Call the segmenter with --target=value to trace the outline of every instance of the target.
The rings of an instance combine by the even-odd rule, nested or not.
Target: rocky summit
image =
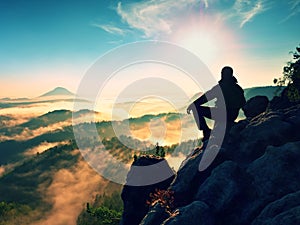
[[[208,168],[200,172],[198,168],[205,151],[212,151],[213,146],[204,147],[203,151],[196,151],[187,158],[173,179],[155,185],[140,187],[131,187],[125,186],[122,195],[124,202],[124,211],[122,225],[132,225],[136,224],[145,225],[293,225],[300,224],[300,183],[299,179],[300,171],[300,105],[298,101],[292,104],[280,103],[280,99],[268,102],[267,98],[260,96],[249,100],[245,107],[247,118],[234,124],[227,134],[216,158]],[[145,207],[149,195],[153,197],[149,205]],[[164,190],[157,194],[152,195],[157,189]]]

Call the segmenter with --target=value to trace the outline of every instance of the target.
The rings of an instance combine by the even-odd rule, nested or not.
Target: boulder
[[[197,193],[199,188],[203,183],[211,174],[212,170],[222,163],[226,160],[226,149],[217,146],[213,144],[205,145],[205,149],[192,156],[189,157],[184,165],[177,173],[176,177],[170,187],[170,190],[174,192],[175,201],[174,203],[176,207],[185,206],[188,202],[192,201]]]
[[[270,102],[270,109],[275,110],[285,109],[299,104],[300,103],[299,98],[298,96],[291,97],[290,92],[295,93],[295,87],[293,83],[292,83],[290,84],[282,90],[280,96],[275,96]],[[297,91],[299,94],[299,87],[296,87]],[[294,98],[295,97],[297,98]]]
[[[268,100],[267,96],[256,96],[251,98],[246,102],[246,103],[243,108],[244,113],[247,118],[252,118],[266,111],[267,108],[269,104],[269,100]]]
[[[266,206],[260,214],[254,221],[251,225],[268,225],[283,224],[287,225],[300,224],[300,211],[299,213],[300,205],[300,191],[296,191],[298,192],[291,193],[286,195],[278,200],[272,202]],[[292,223],[287,221],[290,220],[292,221]],[[278,222],[281,221],[281,223]]]
[[[272,111],[267,113],[262,114],[252,119],[248,125],[240,132],[240,139],[238,140],[239,144],[239,149],[236,153],[235,158],[236,161],[241,163],[250,163],[264,154],[266,147],[270,145],[279,146],[291,140],[291,135],[286,135],[293,131],[293,126],[291,123],[287,122],[283,112],[274,112]]]
[[[237,142],[237,140],[240,140],[241,131],[248,125],[250,121],[247,119],[243,119],[245,120],[241,120],[237,122],[237,123],[233,125],[229,132],[228,144],[231,144]]]
[[[151,207],[149,211],[140,224],[141,225],[149,225],[158,224],[158,225],[163,223],[163,221],[170,217],[170,216],[169,212],[160,204],[158,203]]]
[[[178,210],[174,212],[173,216],[172,216],[165,221],[164,221],[162,225],[215,225],[214,219],[214,215],[212,214],[210,209],[208,205],[203,202],[199,201],[195,201],[190,204],[184,207],[179,208]]]
[[[174,172],[169,166],[165,159],[153,156],[142,156],[134,161],[130,170],[127,176],[127,182],[124,186],[121,195],[123,201],[124,207],[123,215],[122,216],[121,225],[138,225],[146,215],[149,209],[147,202],[151,200],[149,195],[157,190],[166,190],[174,178]],[[149,179],[151,180],[157,178],[156,173],[168,175],[169,178],[160,182],[147,185],[135,186],[131,184],[136,184],[146,182],[142,179]],[[146,170],[142,170],[149,166],[148,174],[140,174],[139,168],[141,168],[143,173]]]
[[[296,141],[300,139],[300,132],[298,132],[298,131],[300,124],[300,104],[289,108],[285,110],[283,110],[284,116],[284,120],[289,123],[291,124],[292,128],[290,132],[292,135],[288,135],[289,137],[289,141]]]
[[[200,161],[202,157],[202,153],[191,156],[190,156],[190,157],[186,159],[186,161],[183,167],[178,171],[176,176],[170,188],[175,194],[176,201],[175,205],[180,206],[185,205],[187,201],[188,202],[191,201],[192,197],[196,191],[198,186],[199,172],[198,170]]]
[[[195,200],[198,200],[204,202],[214,210],[214,212],[218,213],[227,208],[230,207],[234,204],[234,198],[238,195],[240,191],[240,187],[239,183],[242,179],[239,172],[239,168],[236,163],[230,161],[226,161],[217,167],[213,170],[211,176],[200,186],[196,195],[195,196]]]
[[[243,210],[242,217],[250,221],[259,215],[262,210],[271,202],[273,202],[283,197],[288,194],[300,190],[299,173],[300,175],[300,142],[296,142],[294,143],[288,143],[282,146],[277,147],[269,146],[264,155],[249,165],[247,171],[253,178],[252,184],[253,190],[252,202]]]
[[[296,207],[284,212],[277,215],[268,223],[266,224],[271,225],[276,225],[280,224],[287,225],[293,225],[300,224],[300,206],[299,206],[297,207]]]

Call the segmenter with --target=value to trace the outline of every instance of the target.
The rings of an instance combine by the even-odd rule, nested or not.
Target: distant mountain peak
[[[57,87],[52,90],[40,96],[41,97],[53,96],[62,95],[74,96],[74,93],[71,92],[65,88],[61,87]]]

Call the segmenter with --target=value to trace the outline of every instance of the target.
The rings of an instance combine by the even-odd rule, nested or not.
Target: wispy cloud
[[[258,15],[269,9],[269,0],[236,0],[228,7],[224,5],[224,1],[216,0],[212,1],[206,0],[146,0],[148,1],[129,2],[131,3],[120,1],[115,8],[116,12],[120,17],[123,24],[126,24],[129,28],[126,32],[118,27],[110,25],[105,25],[93,24],[111,34],[125,35],[130,29],[142,32],[143,36],[146,38],[157,38],[174,33],[176,30],[178,25],[178,21],[182,20],[201,9],[201,12],[207,13],[205,12],[215,13],[217,16],[222,15],[223,20],[232,19],[238,22],[240,28],[241,28],[251,21]],[[300,0],[294,0],[292,6],[293,8],[297,8]]]
[[[100,24],[95,24],[95,23],[91,25],[99,28],[111,34],[123,35],[122,36],[126,33],[126,31],[120,28],[113,25],[107,25],[109,24],[104,25]]]
[[[233,17],[238,18],[240,22],[240,28],[241,28],[247,23],[253,20],[254,17],[268,9],[265,4],[265,1],[261,0],[254,1],[248,0],[236,0],[233,6],[233,13],[230,13],[230,16]]]
[[[36,153],[41,153],[49,149],[50,148],[52,148],[59,145],[64,145],[69,144],[69,141],[59,142],[51,142],[53,143],[45,141],[36,146],[25,151],[24,154],[26,156],[30,156],[38,154]]]
[[[125,42],[122,40],[117,40],[115,41],[111,41],[107,42],[108,44],[115,45],[120,45]]]
[[[295,10],[295,11],[299,12],[300,8],[299,9],[300,5],[300,0],[292,0],[289,2],[291,6],[291,10]]]
[[[41,192],[45,193],[45,201],[49,202],[52,206],[51,212],[47,212],[41,220],[31,224],[35,225],[54,224],[59,225],[72,224],[76,224],[77,217],[83,209],[86,202],[89,202],[93,200],[96,194],[100,194],[104,192],[105,187],[107,186],[108,182],[105,180],[88,165],[84,160],[80,160],[76,165],[75,168],[65,169],[60,169],[53,175],[53,179],[50,186],[46,187],[45,188],[45,184],[41,184],[39,188]]]
[[[208,0],[203,0],[203,2],[205,6],[205,8],[208,8],[209,7]]]
[[[121,16],[122,20],[126,23],[132,28],[137,29],[143,32],[146,37],[156,37],[162,34],[171,34],[174,23],[175,18],[182,14],[190,11],[192,7],[200,3],[204,3],[205,7],[208,7],[208,1],[196,0],[176,0],[178,1],[170,0],[151,0],[147,1],[127,4],[123,4],[119,1],[117,8],[117,13]]]
[[[123,22],[127,24],[130,28],[142,31],[146,38],[151,37],[157,38],[163,35],[171,34],[176,28],[176,23],[180,18],[184,18],[184,15],[188,15],[195,12],[194,10],[198,7],[200,10],[201,6],[206,10],[213,10],[214,3],[218,5],[219,1],[197,0],[151,0],[132,3],[127,3],[119,2],[116,8],[117,13],[121,18]],[[239,25],[241,28],[247,23],[253,20],[255,16],[269,9],[266,4],[267,0],[235,0],[231,7],[223,11],[220,8],[224,19],[228,19],[233,18],[239,21]]]
[[[300,0],[292,0],[293,1],[290,1],[291,9],[292,13],[291,11],[291,17],[296,15],[300,13]]]
[[[5,167],[1,165],[0,168],[0,177],[4,174],[5,170]]]
[[[289,2],[290,10],[290,14],[281,21],[279,22],[282,23],[283,23],[287,21],[291,18],[295,16],[300,13],[300,0],[292,0],[290,1]]]

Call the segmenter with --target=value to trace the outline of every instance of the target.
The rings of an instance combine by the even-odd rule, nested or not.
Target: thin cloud
[[[291,6],[291,10],[297,10],[295,11],[299,12],[300,0],[293,0],[289,2]]]
[[[123,22],[128,24],[131,28],[139,30],[143,32],[146,37],[156,37],[162,34],[168,34],[172,33],[173,22],[177,16],[185,12],[188,12],[191,6],[195,6],[201,2],[204,2],[205,7],[208,7],[208,3],[207,0],[204,1],[200,0],[180,0],[176,1],[172,0],[151,0],[149,1],[126,4],[118,3],[116,10],[122,19]]]
[[[53,142],[53,143],[45,141],[36,146],[25,151],[24,154],[26,156],[30,156],[38,154],[36,153],[41,153],[49,149],[50,148],[52,148],[59,145],[64,145],[69,144],[69,141],[57,142]]]
[[[0,178],[5,172],[5,167],[4,166],[0,166]]]
[[[295,16],[300,13],[300,0],[291,0],[290,2],[289,0],[290,10],[290,14],[281,21],[279,22],[282,23],[283,23],[287,21],[291,18]]]
[[[127,3],[119,2],[116,8],[116,12],[121,18],[123,23],[126,23],[130,28],[138,30],[143,33],[145,38],[157,38],[163,35],[170,35],[176,28],[176,21],[178,21],[180,15],[182,17],[189,14],[192,10],[203,5],[204,8],[208,10],[212,8],[212,3],[207,0],[181,0],[177,1],[171,0],[151,0],[132,3]],[[248,0],[236,0],[231,7],[224,12],[221,13],[223,19],[238,19],[240,28],[241,28],[246,24],[252,21],[256,16],[269,9],[267,6],[267,0],[258,0],[254,1]],[[294,7],[298,5],[299,0],[297,0]]]
[[[205,8],[208,8],[209,7],[208,0],[203,0],[203,2],[205,6]]]
[[[46,214],[44,218],[32,224],[35,225],[42,225],[47,224],[64,225],[69,224],[67,225],[75,224],[78,216],[85,206],[86,202],[92,202],[96,194],[103,193],[108,183],[109,182],[105,180],[88,165],[85,161],[81,160],[76,164],[75,168],[65,169],[61,169],[53,175],[53,180],[50,186],[46,188],[45,200],[53,205],[51,211]],[[45,191],[43,184],[40,187],[41,191]]]
[[[247,23],[253,20],[254,17],[263,12],[267,10],[267,8],[265,5],[265,1],[261,0],[256,1],[244,0],[236,0],[233,6],[234,13],[230,16],[237,17],[240,19],[240,28],[241,28]]]
[[[115,45],[120,45],[124,43],[124,41],[122,40],[117,40],[115,41],[111,41],[107,42],[108,44]]]
[[[32,130],[26,127],[20,134],[15,134],[11,136],[1,135],[0,133],[0,141],[12,140],[21,141],[27,140],[39,136],[48,132],[51,132],[57,130],[61,130],[65,128],[63,127],[70,126],[72,123],[71,119],[66,121],[60,122],[44,127],[40,127],[36,129]]]
[[[111,34],[115,34],[123,36],[126,33],[125,30],[122,29],[112,25],[106,25],[96,24],[92,24],[92,26],[97,27]]]

